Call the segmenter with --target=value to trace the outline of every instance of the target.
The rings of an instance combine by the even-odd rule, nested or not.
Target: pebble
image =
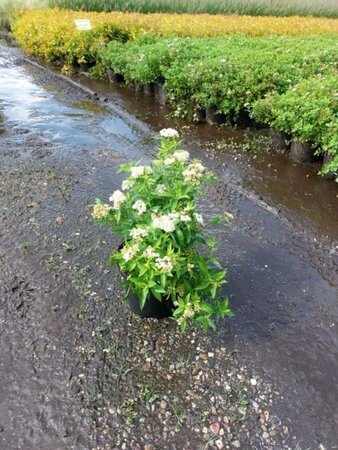
[[[215,435],[218,435],[220,430],[220,426],[219,422],[214,422],[212,423],[211,423],[209,427],[211,432]]]
[[[232,446],[235,448],[240,448],[241,446],[241,444],[239,440],[236,440],[232,442]]]
[[[166,401],[164,400],[163,399],[160,403],[160,408],[164,410],[168,409],[167,408],[167,404],[168,405]]]
[[[268,440],[270,436],[269,437],[269,432],[268,434],[265,430],[265,432],[263,432],[262,436],[264,440]]]
[[[151,364],[149,362],[145,362],[147,363],[143,364],[142,369],[144,372],[149,372],[151,369]]]

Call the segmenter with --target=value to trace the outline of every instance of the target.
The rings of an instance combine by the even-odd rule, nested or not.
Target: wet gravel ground
[[[212,210],[227,209],[235,215],[233,228],[217,234],[222,262],[230,269],[228,291],[236,313],[236,318],[222,322],[216,332],[191,331],[181,334],[173,321],[142,320],[130,314],[127,304],[120,301],[123,295],[116,270],[106,265],[107,257],[120,243],[103,228],[96,228],[90,217],[90,205],[97,196],[105,198],[120,185],[121,177],[115,175],[116,167],[126,159],[151,156],[155,148],[148,132],[138,131],[131,122],[98,109],[96,101],[46,72],[24,66],[12,51],[0,48],[0,70],[10,67],[17,70],[40,90],[37,97],[47,99],[42,105],[45,116],[20,117],[12,106],[37,112],[28,94],[0,104],[0,200],[1,206],[0,271],[0,449],[233,449],[337,449],[337,333],[337,261],[333,242],[304,232],[283,216],[270,210],[252,194],[221,183],[210,190],[200,209],[206,214]],[[212,153],[205,156],[213,167]]]

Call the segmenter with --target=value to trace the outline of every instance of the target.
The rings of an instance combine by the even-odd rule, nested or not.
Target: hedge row
[[[27,53],[45,58],[51,61],[58,59],[64,61],[66,70],[70,70],[72,63],[91,63],[96,61],[98,48],[109,41],[116,39],[122,41],[133,39],[137,36],[147,34],[164,37],[168,36],[187,37],[214,37],[237,34],[251,36],[327,34],[338,33],[338,19],[294,17],[264,17],[212,15],[204,14],[149,14],[113,12],[109,13],[90,13],[74,11],[51,9],[26,11],[20,15],[13,26],[14,35]],[[75,25],[75,19],[90,19],[93,29],[85,32],[77,31]]]
[[[338,171],[338,139],[337,135],[338,115],[338,53],[336,36],[316,37],[281,37],[253,39],[245,37],[234,36],[229,38],[181,39],[155,39],[150,37],[142,38],[136,43],[129,42],[125,44],[111,42],[101,52],[101,59],[106,66],[123,77],[127,83],[135,83],[141,85],[152,83],[164,83],[168,100],[175,109],[176,115],[193,118],[200,110],[211,109],[221,114],[230,122],[236,122],[245,112],[260,123],[269,124],[273,129],[289,133],[293,140],[308,141],[321,152],[326,152],[332,156],[330,164],[326,167],[326,171]]]

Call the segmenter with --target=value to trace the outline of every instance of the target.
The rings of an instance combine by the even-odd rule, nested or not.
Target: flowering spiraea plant
[[[204,235],[204,227],[222,221],[227,222],[228,216],[216,216],[205,226],[203,216],[196,211],[196,200],[201,195],[204,185],[215,180],[214,175],[205,168],[199,160],[191,160],[188,152],[181,149],[177,131],[170,129],[160,131],[158,158],[147,165],[128,164],[120,166],[120,171],[127,172],[129,176],[123,181],[121,189],[114,192],[109,199],[110,205],[97,200],[94,206],[92,216],[101,223],[110,225],[114,234],[122,235],[123,245],[111,256],[110,263],[117,264],[126,277],[124,283],[131,292],[137,294],[142,309],[150,295],[161,301],[171,301],[174,306],[173,315],[183,330],[190,324],[199,325],[206,329],[215,327],[215,320],[231,314],[227,298],[218,298],[219,289],[225,282],[226,271],[220,269],[220,264],[214,255],[215,240]]]

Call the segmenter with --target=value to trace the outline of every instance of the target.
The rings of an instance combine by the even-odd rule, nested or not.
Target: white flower
[[[120,209],[121,204],[126,200],[126,197],[121,191],[117,190],[110,196],[109,201],[111,201],[113,204],[113,208],[116,210]]]
[[[183,222],[190,222],[192,220],[190,216],[189,215],[185,213],[181,213],[180,216],[180,220]]]
[[[194,213],[194,218],[195,216],[196,221],[202,225],[204,224],[203,216],[202,215],[198,213]]]
[[[166,190],[166,186],[162,184],[158,185],[156,188],[156,192],[159,194],[163,194]]]
[[[142,256],[146,258],[148,258],[159,257],[159,253],[155,252],[153,248],[150,246],[148,246],[145,251],[144,251]]]
[[[139,245],[137,244],[135,244],[130,247],[125,246],[125,247],[122,248],[121,252],[123,259],[127,262],[133,258],[137,253],[139,250]]]
[[[194,316],[194,310],[190,302],[189,302],[185,305],[185,309],[183,313],[183,317],[186,319],[190,318]]]
[[[152,170],[150,166],[137,166],[131,168],[131,177],[135,179],[147,174],[151,174],[152,172]]]
[[[168,216],[171,219],[176,221],[179,220],[180,216],[180,213],[178,212],[171,212],[173,213],[169,213]]]
[[[187,268],[189,271],[194,268],[194,264],[188,263],[187,266]]]
[[[160,136],[167,138],[178,138],[179,136],[178,132],[175,129],[169,128],[165,129],[162,129],[159,134],[160,134]]]
[[[146,205],[142,200],[138,200],[132,205],[132,209],[135,209],[137,211],[138,215],[141,215],[147,210]]]
[[[185,181],[191,184],[196,186],[200,185],[200,179],[203,175],[205,168],[199,161],[195,161],[186,168],[187,169],[183,171],[183,174]]]
[[[123,191],[126,190],[130,189],[135,183],[133,180],[127,179],[122,182],[122,189]]]
[[[163,215],[161,216],[154,216],[152,222],[152,227],[156,229],[160,229],[166,232],[173,232],[175,229],[175,220],[168,215]]]
[[[97,220],[103,219],[107,217],[109,213],[112,209],[110,205],[106,204],[97,204],[93,206],[92,217]]]
[[[147,236],[148,234],[148,230],[144,228],[135,228],[130,231],[130,236],[134,239],[138,240],[139,239],[141,240],[142,238]]]
[[[171,272],[173,269],[173,263],[170,257],[167,256],[163,258],[157,258],[155,262],[156,267],[164,272]]]
[[[164,164],[167,165],[171,165],[175,163],[176,161],[177,160],[173,157],[168,158],[164,159]]]
[[[184,150],[178,150],[173,153],[173,157],[178,161],[183,162],[189,159],[190,155],[189,152],[188,152]]]

